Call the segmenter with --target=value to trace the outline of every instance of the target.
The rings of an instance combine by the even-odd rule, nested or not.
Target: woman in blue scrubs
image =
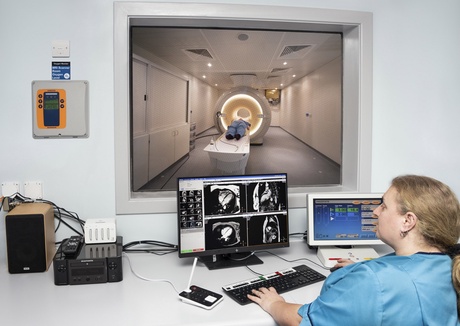
[[[460,234],[460,205],[458,199],[448,186],[432,178],[413,175],[396,177],[383,197],[383,203],[374,210],[374,216],[377,220],[376,231],[378,237],[394,249],[394,253],[373,260],[353,264],[345,261],[340,262],[341,268],[331,274],[326,280],[318,298],[312,302],[304,305],[287,303],[273,288],[263,288],[253,291],[249,298],[257,303],[281,325],[382,325],[403,325],[407,326],[416,325],[460,325],[458,315],[459,310],[458,299],[460,292],[460,250],[457,244]]]

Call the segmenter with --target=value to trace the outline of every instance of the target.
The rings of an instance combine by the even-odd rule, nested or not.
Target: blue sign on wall
[[[52,62],[52,80],[70,80],[71,78],[71,63],[69,62]]]

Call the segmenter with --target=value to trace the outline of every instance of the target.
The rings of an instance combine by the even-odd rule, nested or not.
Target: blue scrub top
[[[457,298],[452,282],[451,270],[452,260],[448,255],[442,254],[419,253],[409,256],[398,256],[391,254],[374,260],[353,264],[335,271],[326,279],[319,297],[314,301],[301,307],[298,312],[302,319],[301,326],[314,325],[348,325],[359,326],[386,325],[391,326],[402,325],[406,326],[435,325],[445,326],[460,325],[457,315]]]

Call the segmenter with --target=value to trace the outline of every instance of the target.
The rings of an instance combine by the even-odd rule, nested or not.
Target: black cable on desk
[[[329,270],[330,269],[323,266],[324,265],[319,264],[312,260],[308,258],[300,258],[292,260],[289,260],[282,257],[269,251],[265,251],[257,251],[257,253],[264,252],[272,255],[278,258],[287,262],[292,263],[305,260],[311,263],[316,265],[321,268],[327,270]],[[247,266],[246,266],[250,271],[256,274],[261,275],[263,275],[256,272]]]
[[[290,233],[289,236],[305,236],[307,235],[307,231],[304,232]]]
[[[141,252],[150,253],[158,255],[163,255],[178,251],[178,246],[174,244],[164,242],[155,240],[142,240],[130,242],[124,245],[123,246],[123,252]],[[145,246],[145,245],[149,246],[153,246],[155,248],[131,248],[137,246]]]
[[[84,229],[85,221],[80,219],[80,218],[76,212],[71,212],[63,208],[58,206],[54,203],[48,200],[42,199],[38,199],[37,202],[41,202],[46,203],[53,206],[55,211],[54,215],[55,217],[59,222],[55,230],[55,233],[59,228],[61,224],[61,223],[65,225],[76,233],[81,236],[84,236]],[[81,232],[77,230],[74,228],[63,219],[65,218],[69,219],[75,222],[80,225],[81,231]]]

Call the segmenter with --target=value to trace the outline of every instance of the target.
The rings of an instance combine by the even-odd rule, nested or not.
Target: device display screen
[[[43,99],[43,104],[44,112],[43,110],[44,118],[44,125],[48,127],[59,126],[60,122],[59,101],[59,92],[45,92]]]
[[[314,240],[340,240],[344,241],[353,240],[371,240],[378,239],[374,231],[375,227],[375,218],[373,218],[373,210],[377,208],[382,202],[382,198],[318,198],[313,201],[314,209]]]

